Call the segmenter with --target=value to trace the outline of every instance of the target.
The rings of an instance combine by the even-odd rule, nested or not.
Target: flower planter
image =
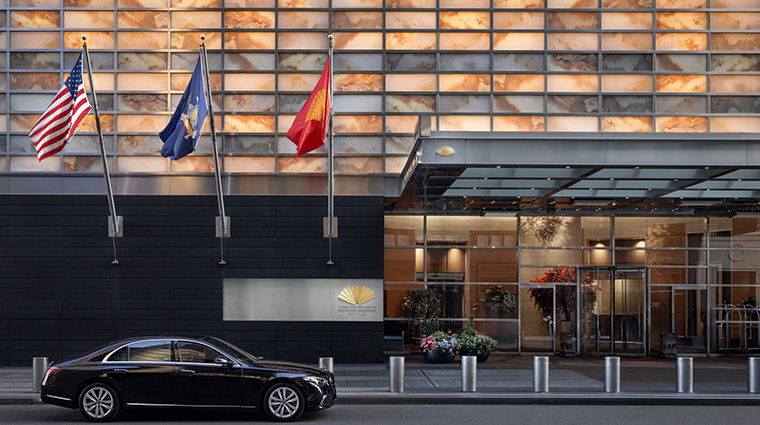
[[[483,354],[475,355],[477,358],[477,362],[479,363],[484,362],[489,358],[490,354],[491,353],[485,353]],[[467,356],[472,355],[467,352],[468,351],[461,349],[459,355],[460,353],[460,357],[463,356]]]
[[[426,361],[432,363],[449,363],[453,361],[455,356],[455,352],[446,352],[428,351],[424,351],[423,356]]]

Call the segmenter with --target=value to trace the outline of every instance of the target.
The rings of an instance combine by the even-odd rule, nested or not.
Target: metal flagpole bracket
[[[215,236],[218,237],[231,238],[231,228],[230,224],[231,218],[229,215],[224,217],[225,222],[223,227],[220,216],[215,216]]]
[[[123,216],[116,216],[114,220],[114,216],[109,216],[108,229],[108,237],[123,237]],[[114,223],[116,223],[117,228],[117,232],[114,232]]]
[[[328,237],[337,238],[338,236],[338,217],[332,217],[332,235],[330,235],[329,217],[323,217],[323,238],[330,238]]]

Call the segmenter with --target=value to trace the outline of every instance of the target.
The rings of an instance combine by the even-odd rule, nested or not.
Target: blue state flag
[[[202,62],[200,55],[190,81],[178,105],[176,110],[166,128],[159,133],[160,137],[164,144],[161,150],[161,156],[177,160],[193,152],[195,149],[203,127],[208,110],[206,100],[202,68]]]

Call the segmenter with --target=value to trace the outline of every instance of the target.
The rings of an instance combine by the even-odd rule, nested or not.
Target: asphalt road
[[[613,425],[618,424],[697,425],[702,424],[755,423],[760,412],[760,407],[732,406],[576,406],[486,405],[337,405],[323,412],[305,413],[298,423],[306,424],[325,423],[333,424],[392,425],[412,424],[416,425],[511,424]],[[144,410],[129,412],[119,417],[115,424],[209,424],[270,423],[264,417],[251,413],[238,412],[196,411],[165,409],[161,410]],[[0,405],[0,422],[4,425],[27,424],[63,425],[70,424],[88,424],[77,411],[46,405]]]

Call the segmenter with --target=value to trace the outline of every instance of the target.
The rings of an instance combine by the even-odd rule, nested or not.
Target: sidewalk
[[[385,404],[389,403],[426,404],[444,403],[449,404],[646,404],[669,405],[683,404],[706,405],[760,405],[760,395],[747,392],[747,357],[728,357],[694,358],[694,393],[684,394],[676,392],[676,359],[657,359],[621,358],[621,393],[608,393],[604,392],[604,358],[576,358],[549,357],[550,369],[549,393],[537,393],[533,391],[533,356],[494,355],[486,362],[477,364],[477,392],[471,393],[461,392],[461,364],[458,358],[451,364],[430,364],[423,361],[419,354],[405,357],[405,390],[402,394],[389,392],[390,375],[388,361],[384,364],[335,365],[339,404]],[[39,394],[32,393],[32,368],[0,368],[0,404],[39,404]]]

